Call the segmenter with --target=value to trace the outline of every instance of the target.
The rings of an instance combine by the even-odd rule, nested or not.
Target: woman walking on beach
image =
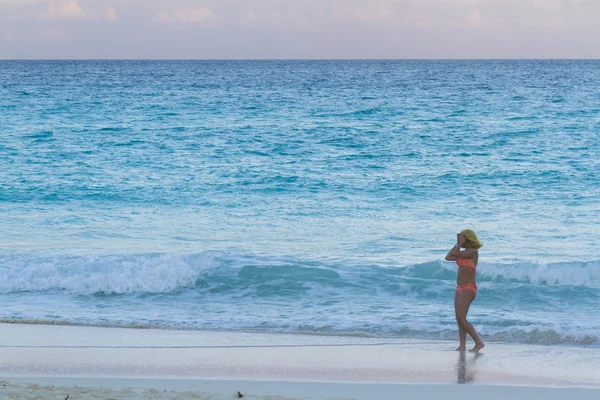
[[[467,332],[471,336],[475,343],[472,352],[477,352],[483,348],[484,344],[479,337],[473,327],[466,319],[469,308],[477,293],[476,278],[476,269],[478,261],[478,249],[482,247],[474,231],[467,229],[457,234],[457,242],[444,258],[449,261],[456,261],[458,268],[457,288],[454,301],[456,318],[458,324],[460,344],[457,350],[462,351],[466,351],[466,336]]]

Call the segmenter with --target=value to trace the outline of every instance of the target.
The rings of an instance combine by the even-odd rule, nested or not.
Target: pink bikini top
[[[460,258],[456,260],[456,264],[459,266],[463,266],[470,267],[474,269],[476,269],[476,265],[471,260],[462,258]]]

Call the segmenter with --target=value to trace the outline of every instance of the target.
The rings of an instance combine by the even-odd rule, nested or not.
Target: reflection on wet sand
[[[457,367],[457,383],[462,384],[466,384],[474,382],[475,378],[476,368],[476,360],[484,354],[480,353],[476,353],[468,358],[466,352],[462,351],[459,353],[459,357]]]

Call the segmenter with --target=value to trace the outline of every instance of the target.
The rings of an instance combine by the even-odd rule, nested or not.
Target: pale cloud
[[[413,11],[412,10],[405,13],[403,17],[403,24],[410,28],[419,29],[423,29],[427,28],[428,24],[427,18],[424,13]]]
[[[0,6],[23,6],[32,4],[43,3],[47,3],[47,0],[0,0]]]
[[[111,22],[118,21],[120,18],[115,8],[113,7],[109,7],[106,9],[105,16],[105,20]]]
[[[314,28],[315,25],[308,16],[306,16],[303,12],[294,10],[282,11],[268,11],[261,13],[257,11],[251,10],[246,12],[242,15],[241,22],[242,25],[250,27],[270,27],[282,30],[304,30]]]
[[[475,26],[479,26],[481,23],[482,22],[481,17],[481,13],[477,10],[472,10],[467,17],[468,20],[471,24]]]
[[[242,11],[241,24],[260,27],[270,26],[277,29],[292,30],[296,29],[309,30],[315,30],[321,27],[333,24],[351,24],[355,23],[370,24],[393,23],[398,20],[398,16],[394,10],[394,1],[387,0],[369,1],[354,0],[352,1],[329,0],[319,3],[315,2],[314,8],[303,6],[299,3],[287,3],[285,8],[273,3],[272,7],[264,7],[260,9],[253,9]]]
[[[251,10],[246,12],[244,17],[243,19],[244,21],[253,23],[254,22],[259,21],[260,18],[258,16],[254,11]]]
[[[83,10],[77,0],[50,0],[47,13],[43,15],[44,18],[51,19],[80,19],[88,17],[87,13]]]
[[[177,9],[171,12],[167,12],[163,11],[159,13],[158,20],[163,23],[182,22],[197,23],[201,22],[218,21],[222,19],[215,14],[210,7],[205,6],[200,8],[190,9]]]
[[[9,21],[23,21],[42,20],[73,21],[86,19],[104,20],[110,22],[119,21],[121,18],[115,7],[108,5],[106,1],[64,0],[0,0],[0,7],[5,6],[7,9],[6,14]]]
[[[535,7],[546,10],[557,10],[561,9],[563,1],[564,0],[532,0]],[[579,5],[579,2],[569,2],[574,5]],[[567,0],[565,3],[569,3]]]
[[[392,21],[396,16],[395,12],[393,11],[392,4],[389,2],[380,1],[368,7],[361,7],[356,10],[356,14],[358,21],[367,22],[376,22]]]
[[[379,1],[359,2],[337,1],[333,2],[328,8],[325,8],[322,14],[327,19],[333,20],[335,22],[366,22],[377,23],[393,21],[397,15],[393,9],[398,2],[390,1]]]

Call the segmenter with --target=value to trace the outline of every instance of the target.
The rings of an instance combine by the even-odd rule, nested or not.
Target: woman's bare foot
[[[466,351],[466,347],[459,347],[455,350],[457,351],[461,351],[462,352]]]
[[[485,347],[485,344],[482,342],[480,342],[476,344],[470,351],[471,352],[477,353],[478,352],[483,348]]]

